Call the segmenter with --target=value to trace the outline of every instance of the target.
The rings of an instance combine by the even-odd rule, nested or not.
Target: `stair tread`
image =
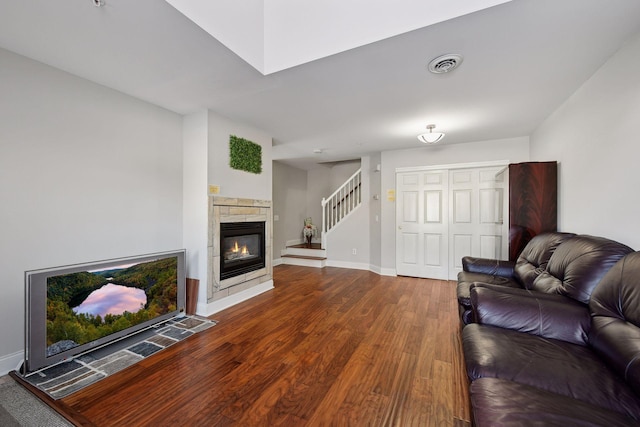
[[[281,255],[281,257],[296,258],[302,259],[319,260],[326,260],[326,257],[320,257],[310,256],[300,255],[284,254],[286,255]]]

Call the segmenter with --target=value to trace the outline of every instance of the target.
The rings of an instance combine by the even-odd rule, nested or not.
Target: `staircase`
[[[281,257],[283,264],[322,268],[326,266],[326,249],[322,249],[321,244],[317,243],[312,243],[311,248],[308,248],[306,244],[300,244],[292,246],[289,246],[282,252]]]
[[[323,213],[321,230],[322,242],[322,247],[326,249],[326,238],[328,233],[333,229],[361,204],[362,200],[361,181],[361,169],[358,169],[345,183],[327,198],[323,198],[322,202],[322,213]]]
[[[358,169],[345,183],[327,198],[323,198],[322,203],[321,243],[313,243],[309,249],[305,243],[287,247],[281,254],[283,264],[295,265],[322,268],[326,266],[326,238],[329,233],[353,211],[360,206],[362,199],[361,186],[361,169]]]

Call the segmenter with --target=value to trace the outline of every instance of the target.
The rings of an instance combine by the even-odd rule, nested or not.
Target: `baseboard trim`
[[[304,243],[304,240],[302,239],[296,239],[292,240],[288,240],[284,243],[286,247],[293,246]]]
[[[19,369],[24,361],[24,354],[23,350],[15,353],[10,354],[0,357],[0,373],[4,375],[12,371]]]
[[[370,271],[375,273],[379,275],[383,275],[381,273],[381,268],[378,266],[373,265],[369,265],[369,269]]]
[[[203,304],[198,303],[196,314],[203,316],[208,317],[218,312],[254,297],[275,288],[274,286],[273,280],[270,280],[250,288],[233,295],[221,299],[208,304],[207,303]]]
[[[397,275],[396,269],[392,268],[380,268],[380,272],[378,274],[385,276],[387,276],[396,277]]]
[[[303,239],[295,239],[293,240],[289,240],[285,242],[285,246],[287,247],[299,245],[307,242]],[[315,238],[312,238],[312,243],[320,243],[321,245],[322,241],[321,238],[317,237],[313,237]],[[286,250],[287,249],[282,249],[281,252]]]
[[[356,263],[341,261],[330,260],[326,259],[326,267],[333,267],[354,269],[363,270],[368,270],[379,275],[393,277],[397,277],[396,269],[392,268],[383,268],[378,266],[362,263]],[[282,265],[286,265],[281,258],[273,260],[273,266]]]
[[[365,270],[370,270],[370,265],[365,263],[359,263],[340,261],[331,260],[327,259],[326,266],[331,267],[346,268],[350,269]]]

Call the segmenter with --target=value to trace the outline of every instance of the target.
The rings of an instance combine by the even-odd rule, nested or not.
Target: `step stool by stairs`
[[[281,252],[281,257],[283,264],[321,268],[326,267],[326,250],[321,248],[320,243],[312,243],[311,249],[305,245],[307,244],[301,244],[287,247],[286,249]]]

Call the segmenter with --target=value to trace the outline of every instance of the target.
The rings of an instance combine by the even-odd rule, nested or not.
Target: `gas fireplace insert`
[[[220,280],[226,279],[260,269],[265,267],[265,222],[232,222],[232,223],[220,223]]]

